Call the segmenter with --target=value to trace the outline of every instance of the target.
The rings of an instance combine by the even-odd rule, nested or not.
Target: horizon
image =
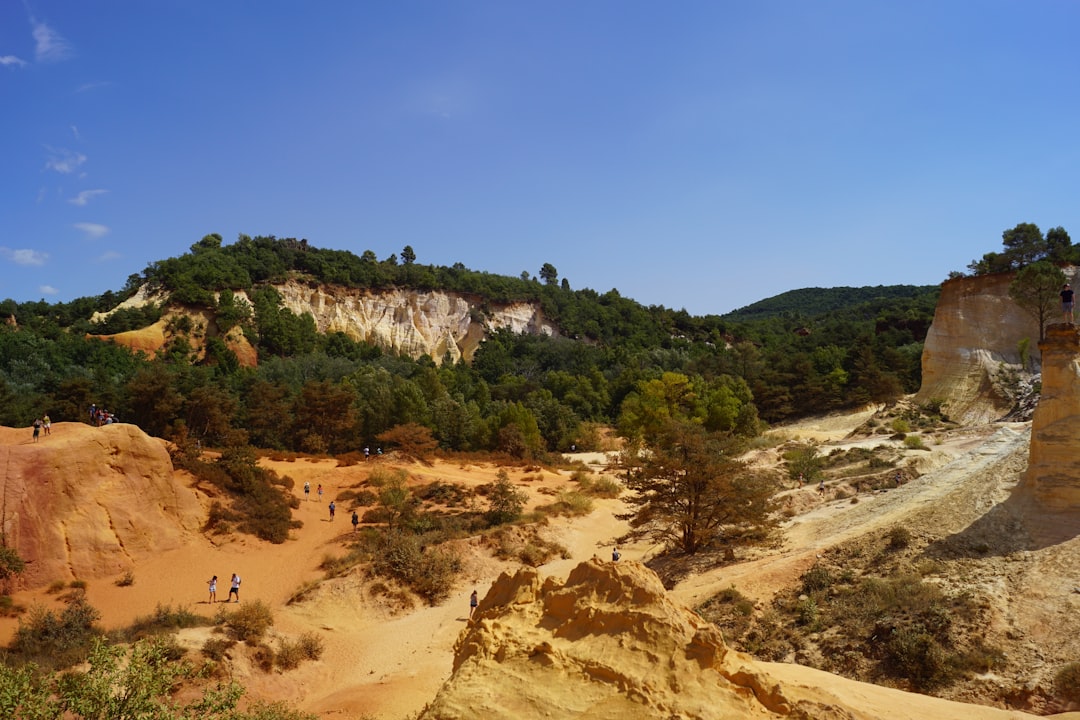
[[[114,291],[154,261],[181,255],[206,234],[219,233],[229,245],[241,234],[307,238],[314,246],[387,257],[410,244],[422,265],[454,265],[513,277],[551,263],[570,284],[700,315],[722,315],[794,289],[938,284],[986,253],[1001,250],[1001,232],[1023,222],[1080,232],[1075,210],[1071,119],[1080,104],[1071,76],[1080,54],[1071,41],[1080,6],[1051,3],[907,3],[898,8],[837,0],[812,5],[769,1],[746,7],[725,3],[510,6],[493,2],[223,6],[199,0],[179,6],[126,1],[95,8],[48,0],[0,6],[0,92],[11,112],[2,142],[6,168],[0,176],[0,299],[59,302]]]

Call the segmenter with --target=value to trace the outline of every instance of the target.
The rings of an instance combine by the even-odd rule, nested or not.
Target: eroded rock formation
[[[538,304],[523,302],[498,303],[450,292],[401,289],[375,291],[324,285],[313,286],[291,281],[277,286],[285,307],[295,314],[311,313],[319,333],[340,332],[355,340],[368,342],[394,353],[401,353],[417,358],[426,354],[439,364],[448,356],[454,362],[462,358],[469,362],[487,333],[507,327],[515,333],[558,335],[558,328],[545,317]],[[200,338],[217,335],[213,315],[205,311],[173,306],[167,308],[158,322],[146,328],[101,337],[152,355],[167,343],[169,320],[179,315],[190,316],[199,330],[188,340],[197,354],[201,349]],[[256,353],[237,328],[223,338],[244,366],[256,365]],[[167,300],[165,295],[156,295],[144,288],[113,310]],[[236,301],[251,303],[245,292],[235,294]],[[106,318],[110,313],[96,313],[91,320],[96,322]]]
[[[593,559],[573,569],[564,584],[552,578],[543,580],[535,569],[525,568],[512,575],[504,574],[493,584],[457,642],[452,676],[421,715],[421,720],[526,720],[537,718],[608,720],[702,720],[720,718],[787,718],[797,720],[952,720],[956,718],[999,720],[1035,717],[1024,713],[970,705],[869,685],[796,665],[760,662],[726,647],[718,629],[669,598],[656,574],[637,562],[608,563]]]
[[[1011,376],[1022,368],[1021,345],[1028,346],[1028,369],[1037,370],[1040,360],[1037,348],[1039,329],[1034,316],[1022,309],[1009,297],[1008,289],[1014,275],[1010,273],[951,279],[943,283],[941,294],[924,346],[922,358],[922,385],[916,397],[917,402],[944,401],[945,411],[951,419],[967,424],[993,421],[1007,413],[1014,404]],[[1067,276],[1072,277],[1077,268],[1064,268]]]
[[[0,428],[0,468],[4,468],[0,511],[5,539],[28,563],[18,582],[26,588],[75,579],[87,580],[132,569],[138,560],[158,551],[173,549],[201,527],[205,514],[193,492],[174,480],[173,465],[163,442],[126,423],[95,428],[81,423],[55,423],[50,434],[33,443],[29,429]]]
[[[1039,403],[1033,414],[1028,468],[1025,481],[1036,500],[1045,507],[1056,510],[1080,510],[1080,333],[1076,324],[1051,324],[1047,329],[1045,340],[1038,345],[1042,355],[1042,388]]]

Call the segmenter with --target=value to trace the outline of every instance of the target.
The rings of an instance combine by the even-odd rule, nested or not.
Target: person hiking
[[[36,418],[33,422],[33,442],[38,442],[41,429],[43,424],[41,418]]]
[[[819,483],[818,490],[819,495],[824,496],[826,487],[825,486],[825,482],[823,478]]]
[[[1065,283],[1060,293],[1063,314],[1065,322],[1071,324],[1074,322],[1073,309],[1074,293],[1069,283]]]
[[[235,594],[237,604],[239,601],[239,590],[241,582],[239,574],[233,573],[231,578],[230,589],[227,601],[230,601]]]
[[[475,588],[470,595],[470,606],[469,617],[471,618],[476,610],[478,603],[478,593]]]
[[[353,527],[353,531],[356,532],[358,528],[359,521],[359,517],[357,511],[353,510],[351,517],[351,522]]]
[[[621,559],[621,554],[617,546],[614,546],[612,553],[612,562],[617,562]]]
[[[329,518],[332,523],[334,521],[336,509],[336,505],[334,501],[329,502]]]
[[[218,578],[215,574],[211,579],[207,581],[209,588],[209,603],[212,604],[216,601],[216,590]]]
[[[321,484],[319,484],[317,488],[318,501],[319,499],[320,503],[323,496],[323,488]]]
[[[42,419],[44,435],[49,436],[51,433],[51,419],[47,413]]]
[[[306,481],[305,480],[304,487],[305,501],[308,501],[309,499],[311,489],[310,482]]]

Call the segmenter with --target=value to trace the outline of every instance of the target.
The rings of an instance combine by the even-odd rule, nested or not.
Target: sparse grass
[[[589,514],[593,508],[593,502],[591,497],[579,491],[563,491],[558,494],[554,503],[538,507],[537,509],[546,514],[558,516],[577,516]]]
[[[55,594],[60,592],[67,587],[67,583],[61,580],[56,580],[51,583],[46,590],[46,593],[51,594]]]
[[[926,450],[928,449],[924,443],[921,435],[915,434],[909,434],[904,439],[904,444],[908,449],[919,450]]]
[[[213,621],[181,607],[174,608],[170,605],[163,605],[159,604],[151,615],[138,616],[128,627],[109,632],[110,639],[114,641],[131,643],[144,638],[174,632],[180,629],[212,625]]]

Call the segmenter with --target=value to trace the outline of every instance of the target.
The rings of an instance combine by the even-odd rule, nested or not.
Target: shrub
[[[910,626],[895,629],[885,644],[886,666],[896,674],[909,680],[919,689],[928,689],[945,684],[951,679],[952,671],[948,653],[934,637],[917,623]]]
[[[831,574],[827,568],[819,564],[815,564],[802,576],[803,584],[803,591],[806,593],[811,593],[827,589],[832,585],[833,581]]]
[[[205,641],[201,649],[202,653],[207,657],[217,661],[222,660],[228,650],[235,646],[237,641],[229,638],[210,638]]]
[[[909,546],[912,538],[910,531],[903,527],[899,526],[895,526],[888,531],[888,547],[891,549],[902,549]]]
[[[906,420],[902,418],[894,418],[891,423],[891,428],[895,433],[904,434],[910,432],[911,428],[910,423]]]
[[[927,449],[924,443],[921,435],[911,434],[913,435],[907,435],[904,439],[904,444],[907,448],[912,449],[924,450]]]
[[[225,624],[231,636],[238,640],[253,644],[259,643],[266,631],[273,625],[273,615],[269,606],[261,600],[255,600],[225,615]]]
[[[559,493],[554,503],[542,506],[537,510],[553,515],[559,515],[574,516],[585,515],[591,512],[593,508],[593,502],[590,496],[578,491],[564,491]]]
[[[1071,662],[1062,667],[1056,674],[1054,678],[1054,690],[1059,697],[1072,702],[1080,702],[1080,662]]]
[[[597,497],[613,498],[618,497],[622,490],[622,485],[615,479],[609,476],[604,476],[594,477],[586,476],[578,482],[580,491],[589,495]]]
[[[25,607],[21,605],[16,604],[11,596],[7,595],[0,595],[0,617],[15,617],[25,612]]]
[[[44,666],[55,668],[66,667],[84,660],[89,653],[93,640],[102,634],[93,624],[100,618],[100,613],[86,602],[83,597],[73,601],[58,614],[40,607],[33,608],[26,622],[20,621],[10,648],[29,660],[33,660]]]
[[[119,587],[128,587],[134,584],[135,580],[133,572],[129,570],[123,575],[115,581],[115,585]]]
[[[495,482],[491,488],[488,496],[489,508],[485,514],[485,518],[491,527],[515,521],[520,517],[526,501],[527,495],[511,483],[508,473],[504,469],[500,469]]]
[[[137,617],[128,628],[109,633],[112,637],[124,642],[132,642],[147,637],[175,631],[180,629],[210,625],[212,621],[182,607],[174,608],[170,605],[163,605],[159,604],[151,615]]]
[[[440,549],[424,549],[416,536],[397,532],[389,532],[382,535],[380,551],[376,554],[373,569],[377,573],[400,581],[433,605],[448,596],[453,586],[454,579],[461,569],[461,559],[451,552]]]

